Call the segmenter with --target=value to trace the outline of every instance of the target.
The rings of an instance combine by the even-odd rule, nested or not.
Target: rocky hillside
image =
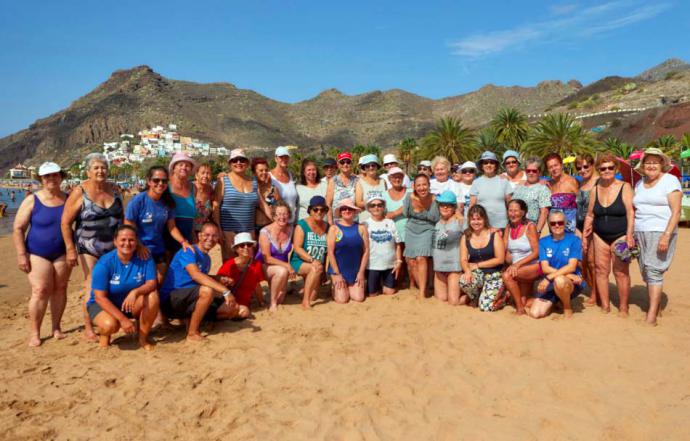
[[[41,161],[52,160],[68,165],[80,160],[89,151],[100,150],[101,143],[116,140],[120,134],[134,132],[158,124],[176,123],[181,133],[231,147],[270,147],[282,144],[294,144],[310,150],[319,146],[351,146],[356,143],[380,145],[385,148],[394,146],[406,137],[423,135],[442,116],[459,116],[470,126],[478,127],[486,124],[501,107],[511,106],[529,114],[551,111],[593,112],[624,108],[664,106],[687,101],[690,90],[690,72],[680,60],[670,60],[634,78],[609,77],[583,88],[579,82],[545,81],[534,87],[503,87],[488,85],[476,91],[462,95],[433,100],[401,90],[377,91],[349,96],[331,88],[311,99],[293,104],[276,101],[249,90],[239,89],[228,83],[201,84],[167,79],[145,66],[114,72],[108,80],[86,95],[73,102],[68,108],[36,122],[26,129],[0,140],[0,170],[5,170],[20,161],[36,164]]]

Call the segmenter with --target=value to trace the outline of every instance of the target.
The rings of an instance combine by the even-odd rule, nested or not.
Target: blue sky
[[[533,85],[545,79],[577,79],[586,84],[607,75],[634,75],[672,56],[690,60],[690,2],[683,0],[650,1],[636,0],[542,2],[538,1],[357,1],[339,2],[278,0],[272,1],[69,1],[0,0],[0,136],[8,135],[63,108],[107,79],[114,70],[146,64],[168,78],[200,82],[225,81],[285,102],[301,101],[333,86],[347,94],[401,88],[433,99],[472,91],[488,83],[500,85]]]

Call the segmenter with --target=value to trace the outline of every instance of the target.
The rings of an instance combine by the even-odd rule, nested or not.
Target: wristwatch
[[[225,298],[227,298],[232,295],[232,292],[229,290],[227,290],[223,292],[222,296]]]

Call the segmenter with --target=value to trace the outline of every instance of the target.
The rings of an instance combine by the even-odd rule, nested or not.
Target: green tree
[[[660,149],[667,155],[673,158],[679,156],[681,149],[681,143],[672,135],[663,135],[648,144],[649,147],[656,147]]]
[[[515,108],[502,108],[491,121],[490,125],[495,131],[497,140],[508,148],[513,150],[518,151],[522,145],[527,139],[529,131],[529,127],[527,117]]]
[[[530,131],[530,136],[523,146],[522,153],[526,155],[531,155],[543,157],[550,153],[558,153],[564,158],[568,156],[586,153],[594,153],[598,144],[569,113],[558,113],[548,115],[538,122],[534,128]]]
[[[496,129],[492,126],[488,126],[479,131],[474,141],[475,146],[480,153],[486,151],[491,151],[500,157],[506,149],[505,145],[499,141]]]
[[[632,154],[634,150],[634,146],[626,143],[616,137],[608,137],[603,143],[603,149],[625,159],[629,158],[630,154]]]
[[[420,150],[420,156],[426,159],[430,159],[436,156],[442,156],[448,159],[452,163],[461,163],[468,160],[476,159],[478,152],[474,142],[474,132],[470,129],[464,126],[460,118],[449,117],[440,119],[435,128],[430,131],[422,140],[422,146]]]
[[[399,145],[398,150],[398,160],[401,161],[405,172],[409,174],[409,168],[412,161],[414,152],[417,148],[417,141],[413,138],[409,137],[402,140]]]

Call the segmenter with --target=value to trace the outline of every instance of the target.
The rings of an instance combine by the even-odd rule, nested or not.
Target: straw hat
[[[664,154],[662,150],[656,147],[648,147],[644,152],[641,157],[639,162],[635,168],[635,171],[642,172],[644,160],[647,155],[651,155],[659,157],[662,163],[662,172],[669,172],[672,168],[671,162],[668,156]]]

